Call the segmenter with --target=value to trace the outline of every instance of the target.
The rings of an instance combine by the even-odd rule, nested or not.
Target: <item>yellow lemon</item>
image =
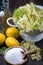
[[[0,46],[4,43],[6,38],[4,34],[2,33],[0,33]]]
[[[11,37],[19,38],[17,37],[19,37],[19,33],[18,29],[14,27],[11,27],[7,29],[6,32],[6,36]]]
[[[19,40],[16,40],[16,39],[12,37],[8,37],[5,42],[7,47],[15,46],[19,46],[21,44],[17,41]]]

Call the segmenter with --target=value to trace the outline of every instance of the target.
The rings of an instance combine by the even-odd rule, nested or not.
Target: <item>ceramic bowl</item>
[[[20,48],[24,50],[25,51],[27,50],[23,48],[19,46],[20,47],[11,47],[5,50],[4,55],[4,59],[7,65],[20,65],[26,63],[27,59],[28,61],[28,56],[27,58],[23,60],[24,61],[18,64],[14,64],[8,61],[6,57],[7,52],[12,49],[15,48]]]

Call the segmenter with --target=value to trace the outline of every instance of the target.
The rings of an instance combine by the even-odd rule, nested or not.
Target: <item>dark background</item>
[[[10,2],[10,6],[11,12],[13,12],[15,8],[20,7],[18,6],[25,5],[27,3],[33,2],[34,4],[43,5],[43,0],[9,0]]]
[[[32,3],[38,4],[43,6],[43,0],[30,0],[32,1],[28,0],[9,0],[10,2],[10,10],[12,14],[14,10],[14,9],[18,7],[27,3],[34,2]],[[27,61],[28,62],[22,65],[43,65],[43,39],[38,42],[36,42],[36,45],[41,48],[41,53],[42,59],[40,61],[32,60],[31,59],[31,58]],[[5,61],[4,60],[3,55],[0,55],[0,65],[6,65]],[[1,22],[0,24],[0,31],[1,29]],[[22,38],[18,39],[21,40],[21,39]]]

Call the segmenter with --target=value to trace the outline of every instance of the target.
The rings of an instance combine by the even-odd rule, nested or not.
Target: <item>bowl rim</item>
[[[28,57],[22,62],[18,64],[14,64],[9,62],[6,58],[6,55],[7,51],[8,51],[13,48],[20,48],[24,50],[25,52],[26,50],[26,49],[20,46],[13,46],[8,48],[7,48],[4,53],[4,59],[6,63],[14,65],[20,65],[25,63],[28,59]]]

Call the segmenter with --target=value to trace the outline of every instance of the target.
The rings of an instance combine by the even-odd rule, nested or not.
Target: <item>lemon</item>
[[[6,36],[11,37],[19,38],[17,37],[19,37],[19,33],[18,29],[14,27],[11,27],[7,29],[6,32]]]
[[[19,46],[21,44],[17,41],[19,40],[16,40],[16,39],[12,37],[8,37],[5,42],[7,47],[15,46]]]
[[[6,38],[4,34],[2,33],[0,33],[0,47],[3,43],[4,44]]]

